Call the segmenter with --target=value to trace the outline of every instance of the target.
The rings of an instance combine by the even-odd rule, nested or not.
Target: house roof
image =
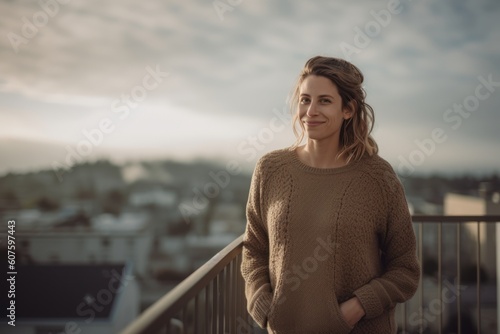
[[[15,294],[16,320],[42,320],[71,318],[84,320],[93,317],[103,320],[110,317],[115,303],[120,292],[119,287],[123,285],[120,280],[125,272],[125,265],[83,265],[18,265],[15,277]],[[1,291],[9,291],[9,286],[7,280],[2,280],[0,284]],[[5,310],[11,299],[1,298],[0,307]]]

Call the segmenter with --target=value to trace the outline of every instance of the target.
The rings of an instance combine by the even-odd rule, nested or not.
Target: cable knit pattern
[[[396,333],[394,310],[397,303],[406,302],[415,292],[419,279],[419,265],[417,261],[415,236],[403,188],[391,166],[378,155],[368,156],[340,168],[323,169],[311,167],[302,163],[294,150],[284,149],[268,153],[258,161],[252,179],[247,208],[247,224],[244,237],[243,259],[241,269],[244,280],[249,312],[258,325],[275,334],[314,333],[360,333],[381,334]],[[354,296],[358,297],[366,314],[353,329],[341,316],[339,304]]]

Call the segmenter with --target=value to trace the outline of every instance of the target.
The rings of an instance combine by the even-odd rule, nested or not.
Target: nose
[[[316,103],[312,101],[311,102],[307,109],[306,115],[310,117],[318,114],[317,109]]]

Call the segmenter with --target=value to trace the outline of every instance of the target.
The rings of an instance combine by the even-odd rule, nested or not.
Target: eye
[[[319,101],[324,104],[328,104],[331,103],[331,100],[327,98],[324,98]]]
[[[301,104],[305,104],[310,102],[310,99],[306,97],[302,97],[302,99],[301,97],[299,101],[300,103]]]

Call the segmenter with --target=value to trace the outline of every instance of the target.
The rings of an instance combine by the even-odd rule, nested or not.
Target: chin
[[[326,134],[314,133],[308,133],[306,130],[305,135],[305,137],[310,140],[320,141],[329,140],[335,140],[335,139],[332,135]]]
[[[316,135],[309,135],[307,133],[305,137],[310,140],[319,140],[323,139],[323,137]]]

